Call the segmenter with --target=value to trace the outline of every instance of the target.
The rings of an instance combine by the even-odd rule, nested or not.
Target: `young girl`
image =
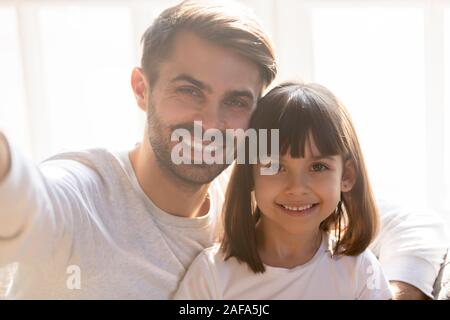
[[[250,121],[250,129],[279,129],[279,157],[278,170],[272,175],[263,175],[261,169],[270,166],[260,161],[256,164],[236,164],[231,176],[224,205],[224,235],[221,244],[204,250],[193,262],[175,294],[175,299],[391,299],[391,293],[386,279],[375,256],[367,249],[377,230],[378,215],[359,143],[348,113],[344,107],[328,89],[316,84],[287,83],[274,88],[261,100]]]

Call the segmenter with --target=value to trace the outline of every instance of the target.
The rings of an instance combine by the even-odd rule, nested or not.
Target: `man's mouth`
[[[195,152],[203,153],[204,152],[208,153],[220,151],[219,150],[224,147],[214,143],[204,144],[200,142],[193,140],[183,140],[183,142],[187,147]]]

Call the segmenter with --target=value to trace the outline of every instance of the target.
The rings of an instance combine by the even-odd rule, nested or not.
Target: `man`
[[[131,82],[138,106],[147,113],[147,124],[142,142],[130,152],[113,154],[103,149],[58,155],[35,167],[24,159],[4,136],[0,137],[0,266],[19,261],[14,283],[7,296],[13,298],[130,298],[157,299],[170,298],[191,261],[201,249],[211,244],[216,233],[226,177],[221,175],[226,165],[187,164],[175,165],[171,160],[171,151],[176,143],[171,141],[171,133],[178,128],[193,131],[194,120],[202,121],[203,131],[212,128],[221,130],[245,128],[259,97],[276,76],[276,65],[272,45],[253,17],[241,8],[235,9],[231,6],[210,5],[187,1],[164,11],[143,36],[142,68],[133,69]],[[383,229],[374,247],[386,269],[399,298],[422,298],[429,295],[445,250],[439,242],[443,236],[440,223],[432,217],[425,217],[391,208],[383,213]]]

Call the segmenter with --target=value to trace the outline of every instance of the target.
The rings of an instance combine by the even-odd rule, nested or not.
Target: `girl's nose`
[[[287,187],[286,192],[291,195],[297,195],[308,194],[310,191],[310,183],[308,175],[304,174],[294,174],[290,176],[289,183]]]

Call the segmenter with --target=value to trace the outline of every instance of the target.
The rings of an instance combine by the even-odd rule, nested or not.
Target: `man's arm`
[[[44,264],[53,260],[55,250],[71,250],[74,232],[74,226],[85,221],[86,211],[95,201],[94,197],[102,193],[103,181],[99,173],[90,162],[79,155],[80,161],[61,155],[37,165],[23,156],[7,136],[0,135],[0,267],[15,262],[23,262],[31,265]]]
[[[390,281],[390,285],[393,296],[393,300],[428,300],[431,299],[427,296],[420,290],[414,286],[410,284],[400,281]]]
[[[65,199],[58,192],[61,188],[52,181],[46,178],[40,168],[24,158],[4,134],[0,134],[0,268],[13,262],[24,261],[31,264],[37,261],[50,261],[51,254],[58,241],[60,235],[64,230],[63,222],[70,220],[55,212],[69,214],[70,207],[64,204],[60,199]]]
[[[5,138],[1,131],[0,132],[0,183],[3,181],[9,170],[10,164],[10,155],[9,148],[8,146]]]
[[[33,175],[24,162],[12,163],[15,162],[12,150],[8,141],[4,134],[0,131],[0,266],[5,263],[4,259],[8,254],[8,244],[14,241],[22,232],[24,228],[34,215],[37,191],[33,182]]]
[[[385,273],[391,285],[394,295],[394,299],[413,299],[432,298],[433,286],[446,252],[448,243],[446,226],[442,218],[428,210],[421,210],[402,207],[385,202],[379,201],[381,224],[379,235],[371,245],[371,249],[379,259]]]

